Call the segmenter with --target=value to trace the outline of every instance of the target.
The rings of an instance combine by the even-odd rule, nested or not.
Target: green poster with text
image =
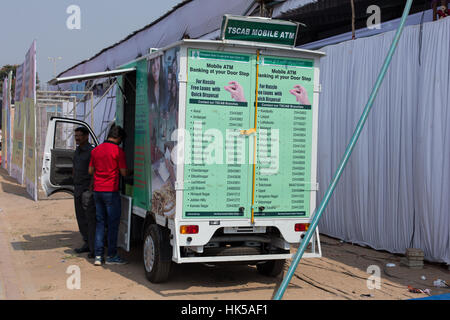
[[[314,65],[313,60],[298,59],[266,56],[261,56],[259,67],[258,90],[258,155],[255,186],[255,217],[266,217],[280,216],[287,217],[310,217],[311,173],[312,127],[313,118],[312,111],[314,81]]]
[[[248,217],[250,210],[251,182],[249,178],[250,169],[248,155],[248,143],[245,137],[240,135],[240,130],[249,128],[253,125],[251,121],[251,112],[255,90],[254,76],[255,72],[255,64],[254,55],[237,53],[208,51],[191,49],[188,53],[188,79],[186,117],[186,130],[188,134],[185,142],[186,158],[185,156],[183,217]]]
[[[267,56],[260,56],[258,80],[256,76],[257,54],[249,54],[189,49],[188,54],[188,73],[186,119],[186,130],[188,134],[185,143],[185,155],[183,217],[250,217],[252,205],[252,189],[254,188],[254,203],[255,217],[310,217],[313,112],[314,60]],[[251,130],[243,134],[242,130],[254,128],[256,97],[256,83],[258,83],[258,103],[256,141],[256,159],[254,159],[254,137]],[[253,178],[253,162],[257,163]]]

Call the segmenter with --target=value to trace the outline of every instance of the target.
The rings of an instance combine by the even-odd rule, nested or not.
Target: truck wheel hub
[[[155,258],[155,247],[154,242],[151,236],[147,236],[147,237],[144,243],[144,260],[145,268],[147,272],[151,272],[153,269]]]

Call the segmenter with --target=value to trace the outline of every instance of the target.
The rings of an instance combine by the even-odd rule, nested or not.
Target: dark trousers
[[[76,217],[79,229],[83,239],[89,247],[91,253],[94,253],[95,247],[96,218],[96,209],[92,191],[85,191],[80,195],[74,197]]]
[[[96,229],[95,252],[95,256],[103,256],[104,252],[104,237],[105,227],[107,224],[107,230],[108,250],[107,255],[110,257],[117,255],[117,244],[121,213],[121,198],[119,192],[94,192],[94,196],[96,208]]]

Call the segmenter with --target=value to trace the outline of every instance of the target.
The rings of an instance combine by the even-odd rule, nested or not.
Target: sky
[[[133,32],[149,24],[163,15],[182,0],[37,0],[0,0],[0,67],[9,64],[21,64],[25,60],[25,56],[33,41],[37,40],[37,71],[41,83],[45,83],[54,77],[54,68],[58,74],[80,62],[92,57],[103,49],[123,39]],[[66,21],[75,22],[72,18],[73,12],[67,14],[67,10],[72,4],[80,7],[80,29],[69,29]],[[57,60],[56,67],[49,57],[61,57],[61,60]]]

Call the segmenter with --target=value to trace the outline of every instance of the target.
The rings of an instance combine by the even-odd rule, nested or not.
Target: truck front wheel
[[[155,224],[150,224],[146,229],[144,236],[143,257],[145,273],[148,280],[153,283],[159,283],[167,281],[170,272],[172,252],[170,241],[170,231]]]
[[[284,272],[285,260],[285,259],[281,260],[271,260],[261,263],[257,264],[257,269],[260,274],[271,277],[276,277]]]

